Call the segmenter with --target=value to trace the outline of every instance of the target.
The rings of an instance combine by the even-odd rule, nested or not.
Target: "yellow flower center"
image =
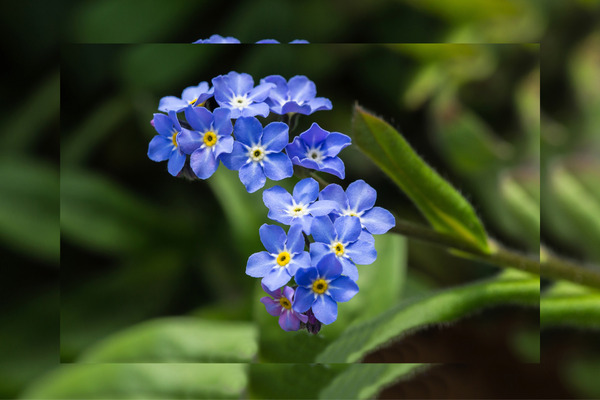
[[[176,136],[178,132],[174,132],[172,136],[172,142],[175,148],[176,147],[177,149],[178,145],[176,140]]]
[[[206,146],[210,147],[214,146],[217,142],[218,138],[216,134],[212,131],[207,131],[204,136],[203,140]]]
[[[199,98],[195,98],[187,103],[190,105],[193,105],[197,100]]]
[[[312,288],[314,292],[318,294],[322,294],[326,292],[328,286],[327,282],[323,279],[318,279],[313,282]]]
[[[249,154],[251,159],[256,162],[261,162],[265,155],[263,148],[259,146],[256,146],[251,149],[250,150]]]
[[[345,250],[343,244],[339,242],[337,242],[331,246],[332,250],[335,252],[336,256],[341,256],[343,255]]]
[[[286,251],[282,251],[277,257],[277,261],[278,265],[283,266],[287,265],[290,262],[291,258],[290,253]]]
[[[288,310],[291,309],[291,305],[290,301],[286,298],[285,297],[281,297],[279,300],[281,306],[286,309]]]

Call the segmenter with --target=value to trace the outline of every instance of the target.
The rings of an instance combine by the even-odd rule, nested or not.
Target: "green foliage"
[[[201,363],[240,363],[252,361],[257,351],[256,330],[253,324],[240,322],[222,322],[202,320],[198,318],[186,317],[174,317],[148,321],[132,327],[108,337],[88,350],[78,360],[85,363],[105,363],[109,362],[174,363],[190,362]]]
[[[65,365],[49,373],[23,394],[21,398],[26,399],[190,399],[239,399],[247,384],[247,366],[242,364],[88,364],[86,365]]]
[[[397,340],[411,331],[433,324],[438,324],[453,321],[481,309],[500,304],[512,304],[532,306],[539,304],[539,278],[518,272],[508,271],[497,277],[437,292],[403,302],[386,311],[348,329],[319,355],[315,361],[325,363],[348,362],[355,362],[360,360],[370,352],[392,340]]]
[[[369,399],[373,398],[386,387],[391,385],[401,380],[410,378],[422,364],[355,364],[350,366],[343,372],[333,379],[330,384],[319,393],[319,399]]]
[[[464,240],[484,252],[489,252],[485,230],[476,215],[472,207],[453,187],[426,164],[414,151],[401,135],[391,126],[381,119],[367,112],[357,105],[355,109],[352,134],[353,142],[379,166],[412,200],[436,230],[450,234]]]
[[[592,289],[572,283],[564,281],[560,281],[544,292],[540,300],[540,324],[542,328],[547,328],[555,326],[564,326],[600,330],[600,291]]]

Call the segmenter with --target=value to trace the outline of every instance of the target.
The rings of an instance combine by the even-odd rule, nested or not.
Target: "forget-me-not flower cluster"
[[[306,131],[293,136],[292,117],[333,109],[331,100],[316,96],[316,85],[305,76],[295,76],[287,80],[279,75],[266,76],[256,82],[251,75],[233,71],[182,90],[181,97],[167,96],[160,99],[158,109],[151,122],[157,133],[148,144],[148,157],[155,162],[168,161],[167,170],[173,176],[192,176],[202,180],[210,178],[222,163],[228,169],[238,171],[239,179],[249,193],[256,192],[265,186],[267,179],[279,181],[294,176],[294,168],[314,170],[345,179],[344,163],[338,154],[352,142],[346,134],[330,132],[313,123]],[[322,325],[332,324],[338,317],[338,303],[350,301],[359,291],[358,280],[362,266],[371,264],[378,258],[373,235],[384,234],[395,225],[395,219],[389,211],[375,205],[377,195],[375,189],[362,180],[350,183],[345,191],[339,184],[330,184],[323,188],[312,177],[298,180],[291,193],[277,185],[265,190],[262,195],[268,218],[287,227],[264,223],[258,233],[265,250],[251,254],[246,265],[246,275],[261,279],[262,289],[269,295],[260,299],[269,314],[278,317],[281,328],[286,331],[296,331],[302,328],[313,334],[318,333]],[[235,38],[215,36],[197,43],[240,43]],[[269,39],[261,43],[275,43]]]

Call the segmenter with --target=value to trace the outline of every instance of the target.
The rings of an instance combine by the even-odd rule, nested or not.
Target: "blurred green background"
[[[523,1],[425,1],[317,2],[247,1],[224,13],[215,2],[90,0],[50,6],[24,2],[1,17],[3,34],[15,39],[5,45],[10,79],[3,83],[5,131],[0,162],[0,236],[2,240],[3,266],[0,397],[13,398],[60,362],[75,362],[98,341],[125,328],[159,317],[191,315],[209,319],[253,323],[255,281],[242,273],[249,254],[261,250],[257,228],[268,219],[259,193],[247,195],[235,174],[223,168],[207,182],[190,182],[169,176],[164,163],[152,163],[146,156],[148,142],[155,133],[149,123],[162,95],[179,95],[184,88],[232,70],[251,73],[257,81],[268,74],[306,75],[317,84],[318,95],[331,99],[335,109],[302,119],[297,134],[315,121],[327,130],[349,133],[353,103],[357,102],[395,125],[417,152],[472,202],[491,236],[518,250],[537,253],[539,247],[540,201],[543,197],[541,241],[561,255],[599,263],[598,180],[599,7],[597,2]],[[416,354],[399,354],[384,361],[431,362],[421,350],[439,342],[440,361],[478,361],[462,352],[444,354],[449,348],[464,349],[476,341],[487,358],[503,355],[506,362],[539,358],[538,312],[507,310],[489,311],[448,329],[448,334],[425,333],[412,339]],[[591,333],[564,328],[548,328],[541,334],[543,368],[519,369],[522,394],[534,389],[527,385],[542,375],[554,397],[594,396],[599,392],[593,382],[598,346]],[[493,267],[461,259],[416,241],[409,241],[402,297],[468,282],[494,272]],[[378,189],[378,203],[405,219],[423,222],[417,211],[391,182],[353,147],[341,152],[347,168],[346,184],[360,177]],[[420,45],[204,46],[130,43],[188,43],[215,33],[234,36],[247,43],[266,38],[281,40],[306,39],[313,43],[383,43],[406,42],[433,43]],[[447,393],[464,393],[466,376],[454,371],[439,374]],[[492,397],[506,394],[490,383],[480,389]],[[496,336],[486,337],[486,326],[503,327]],[[498,43],[493,45],[446,45],[437,42]],[[27,19],[36,29],[22,30],[18,22]],[[395,388],[411,398],[410,384]],[[426,384],[429,395],[441,397],[433,385]],[[491,383],[500,374],[493,369],[487,378]]]

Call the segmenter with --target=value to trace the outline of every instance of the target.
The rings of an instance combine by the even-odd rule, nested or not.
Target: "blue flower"
[[[322,97],[316,98],[316,85],[305,76],[294,76],[287,82],[281,75],[271,75],[261,80],[262,83],[272,83],[277,86],[271,91],[266,101],[269,104],[271,111],[277,114],[298,113],[307,115],[320,110],[332,110],[332,105],[330,100]]]
[[[167,96],[162,98],[159,103],[158,111],[168,112],[172,110],[179,112],[189,105],[196,106],[202,106],[207,100],[213,96],[214,87],[209,89],[209,84],[206,82],[201,82],[196,86],[191,86],[184,89],[180,98],[173,96]]]
[[[306,40],[300,39],[295,39],[288,43],[291,44],[308,44],[310,43]]]
[[[239,40],[233,37],[225,37],[215,34],[208,39],[200,39],[192,43],[195,44],[239,44],[240,42]]]
[[[359,218],[362,228],[367,233],[365,239],[374,240],[370,234],[384,234],[395,226],[395,218],[390,212],[380,207],[374,207],[377,195],[376,190],[362,180],[358,180],[347,186],[346,193],[338,184],[331,184],[322,190],[319,196],[319,200],[326,200],[335,201],[338,205],[337,210],[332,214],[332,218],[339,216],[354,216]]]
[[[300,322],[306,323],[308,320],[308,316],[297,312],[292,309],[292,305],[295,292],[291,287],[287,286],[278,289],[274,291],[270,291],[265,285],[262,285],[263,290],[274,298],[266,297],[262,297],[260,301],[264,304],[268,313],[273,316],[279,317],[279,324],[284,331],[297,331],[300,327]]]
[[[296,291],[292,309],[299,313],[303,313],[312,308],[315,317],[323,324],[329,324],[333,322],[337,319],[337,302],[347,302],[358,293],[359,289],[356,283],[346,276],[341,276],[343,268],[337,258],[332,254],[328,254],[321,259],[314,267],[298,270],[295,277],[295,281],[299,285]]]
[[[281,122],[272,122],[263,129],[261,124],[255,117],[242,117],[235,122],[234,133],[236,140],[233,145],[233,151],[229,154],[222,154],[221,159],[224,165],[230,170],[239,170],[239,177],[249,193],[254,192],[263,187],[267,177],[272,180],[279,180],[293,176],[293,166],[287,155],[282,152],[289,139],[288,126]]]
[[[351,144],[350,138],[346,135],[336,132],[328,132],[320,128],[318,124],[314,123],[309,129],[298,136],[294,138],[293,142],[286,147],[287,154],[295,165],[299,165],[307,168],[329,173],[343,179],[345,175],[345,169],[343,161],[336,155],[345,147]]]
[[[184,129],[178,139],[182,151],[187,154],[191,154],[190,159],[190,166],[198,178],[202,179],[206,179],[212,175],[216,170],[219,164],[219,158],[221,154],[232,152],[234,140],[231,135],[233,128],[229,114],[229,110],[217,108],[213,113],[202,107],[196,107],[188,106],[184,111],[187,122],[195,130],[191,130]]]
[[[253,78],[249,74],[243,73],[240,74],[232,71],[226,75],[222,75],[212,79],[215,90],[213,95],[220,106],[231,110],[231,118],[248,117],[259,115],[265,118],[269,113],[269,106],[264,102],[271,90],[276,85],[271,83],[262,83],[255,87]]]
[[[263,201],[269,210],[268,217],[271,219],[287,225],[301,224],[303,230],[306,234],[310,234],[313,217],[326,215],[332,212],[338,205],[332,201],[317,201],[319,186],[317,182],[311,178],[305,178],[297,183],[293,190],[293,195],[290,195],[286,190],[279,186],[275,186],[263,192]]]
[[[301,227],[297,226],[290,227],[287,237],[282,227],[264,224],[259,229],[260,238],[267,251],[262,251],[251,255],[248,260],[246,268],[246,274],[252,277],[263,277],[262,284],[270,290],[276,290],[289,282],[299,268],[306,268],[310,267],[310,257],[308,252],[304,251],[305,246],[305,242]]]
[[[256,44],[280,44],[280,42],[274,39],[264,39],[257,41]]]
[[[310,252],[312,264],[318,263],[325,255],[334,254],[343,267],[343,274],[347,276],[355,282],[358,278],[358,271],[355,264],[364,265],[370,264],[375,261],[377,254],[373,241],[359,239],[362,231],[360,222],[357,217],[345,216],[337,218],[333,223],[328,216],[314,218],[311,228],[311,234],[315,242],[311,243],[310,248]]]
[[[155,113],[152,121],[152,125],[159,134],[153,137],[149,144],[148,151],[148,157],[152,160],[158,162],[168,160],[168,171],[172,176],[177,176],[185,164],[186,156],[180,147],[178,141],[182,129],[174,111],[170,111],[168,116],[163,114]]]

